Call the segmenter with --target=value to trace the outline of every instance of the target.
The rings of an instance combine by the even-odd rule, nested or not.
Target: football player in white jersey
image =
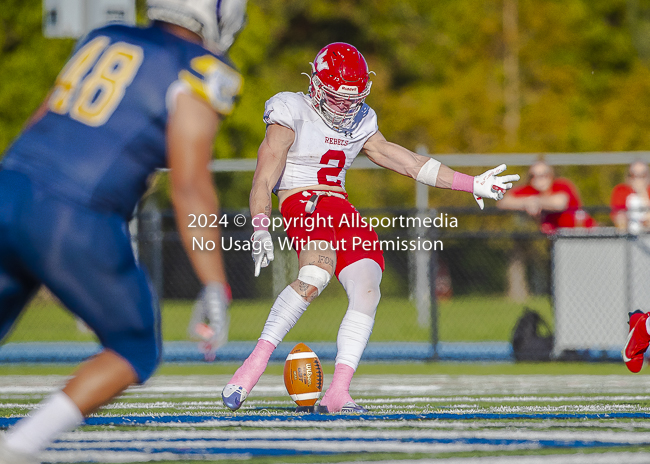
[[[225,405],[234,411],[239,408],[261,376],[273,351],[315,297],[323,291],[334,274],[339,279],[349,297],[349,306],[338,333],[334,378],[318,406],[320,412],[366,412],[365,408],[356,404],[349,394],[351,380],[370,336],[379,299],[384,259],[379,246],[360,246],[359,243],[379,245],[375,231],[360,224],[358,211],[349,203],[345,189],[345,173],[360,151],[375,163],[430,186],[466,191],[474,195],[482,210],[484,197],[499,200],[519,175],[497,177],[505,168],[505,164],[474,177],[454,171],[434,159],[420,155],[386,140],[378,129],[376,113],[364,102],[371,88],[366,60],[354,46],[343,43],[333,43],[320,50],[312,66],[309,94],[282,92],[267,101],[265,111],[266,135],[260,147],[250,198],[250,209],[255,231],[252,237],[256,275],[273,260],[273,241],[268,229],[272,207],[271,194],[278,194],[281,215],[290,224],[286,234],[292,239],[299,258],[300,269],[297,279],[283,290],[276,299],[256,347],[223,390],[222,395]],[[317,225],[313,229],[303,220],[308,217]]]

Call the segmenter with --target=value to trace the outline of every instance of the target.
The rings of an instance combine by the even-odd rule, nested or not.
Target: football
[[[296,404],[301,407],[309,407],[314,405],[320,396],[323,385],[323,375],[321,365],[318,357],[308,346],[303,343],[298,343],[291,351],[286,359],[284,369],[284,380],[287,391]]]

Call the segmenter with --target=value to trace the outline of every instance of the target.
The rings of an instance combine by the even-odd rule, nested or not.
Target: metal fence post
[[[438,359],[438,343],[439,339],[436,289],[437,263],[437,251],[419,251],[413,253],[415,263],[412,267],[415,275],[411,281],[415,282],[414,297],[418,315],[418,325],[423,326],[429,325],[431,330],[432,359]],[[429,209],[429,186],[416,182],[416,208],[418,217],[422,219],[436,212]],[[418,227],[415,234],[417,238],[434,240],[435,236],[434,230],[430,228]],[[423,156],[429,156],[427,147],[421,145],[416,148],[417,153]]]
[[[412,287],[411,292],[411,298],[415,303],[417,311],[417,316],[418,324],[422,327],[428,326],[430,322],[430,288],[432,280],[431,276],[429,272],[430,251],[418,250],[411,253],[410,266]],[[417,217],[421,220],[427,217],[428,207],[428,186],[417,182],[416,187],[416,205]],[[427,228],[421,225],[415,228],[411,233],[413,240],[421,241],[427,237]]]
[[[149,198],[138,211],[140,229],[138,239],[140,246],[141,264],[145,266],[149,274],[150,279],[159,299],[163,299],[163,245],[162,214],[155,199]]]
[[[411,301],[414,301],[417,311],[417,319],[418,323],[421,327],[425,327],[429,325],[431,320],[430,308],[431,304],[430,297],[430,288],[432,280],[429,271],[430,251],[419,250],[411,253],[409,261],[411,289],[410,294]],[[423,183],[416,182],[416,190],[415,194],[416,204],[416,212],[418,219],[423,220],[427,216],[429,204],[428,203],[429,187]],[[421,225],[411,230],[411,239],[418,241],[427,237],[427,229]],[[417,149],[418,153],[427,153],[427,148],[420,145]]]
[[[438,250],[429,253],[428,272],[429,276],[431,276],[431,285],[429,286],[430,296],[430,311],[431,343],[433,351],[432,354],[432,360],[437,360],[439,357],[438,347],[439,339],[439,331],[438,310],[436,290],[436,277],[438,273]],[[436,239],[438,234],[435,228],[430,230],[426,237],[433,241]]]

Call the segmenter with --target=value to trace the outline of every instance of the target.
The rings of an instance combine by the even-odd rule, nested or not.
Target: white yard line
[[[67,443],[84,443],[94,446],[101,443],[114,443],[121,442],[139,446],[149,440],[160,443],[166,440],[222,441],[227,440],[276,440],[280,441],[305,440],[353,440],[357,439],[372,440],[458,439],[518,440],[537,441],[541,440],[556,441],[595,441],[628,444],[637,444],[650,443],[650,432],[638,432],[631,434],[625,431],[620,432],[604,431],[579,431],[501,430],[450,431],[436,430],[388,430],[384,431],[374,430],[306,430],[298,432],[291,430],[272,429],[268,430],[207,430],[135,431],[91,431],[85,432],[77,431],[64,435],[56,446],[63,446]]]
[[[516,464],[615,464],[619,463],[624,464],[648,464],[650,461],[650,453],[635,453],[623,452],[621,453],[592,453],[584,455],[569,455],[565,454],[557,455],[531,456],[510,456],[488,457],[464,458],[434,459],[382,461],[382,464],[507,464],[511,463]],[[357,461],[352,462],[341,462],[338,464],[376,464],[376,461],[369,462]]]

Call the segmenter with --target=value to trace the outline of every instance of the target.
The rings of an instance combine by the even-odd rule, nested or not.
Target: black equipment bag
[[[548,361],[553,347],[553,335],[548,325],[540,315],[539,313],[526,307],[522,315],[518,321],[514,329],[512,339],[512,345],[515,359],[518,361]],[[540,328],[545,330],[546,335],[542,335]]]

